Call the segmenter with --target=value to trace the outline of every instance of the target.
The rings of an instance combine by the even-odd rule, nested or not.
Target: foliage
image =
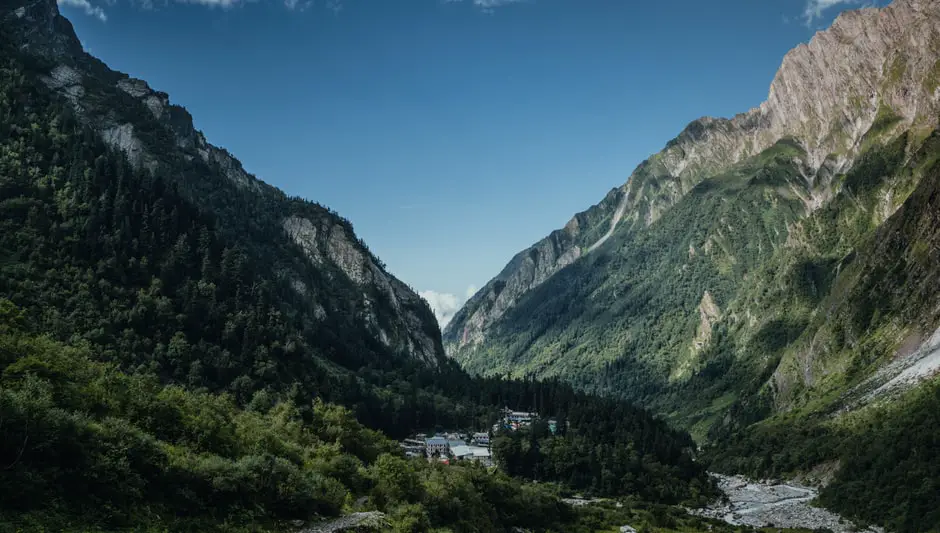
[[[834,464],[837,469],[831,481],[820,493],[820,504],[855,519],[882,524],[892,531],[913,532],[940,529],[940,489],[937,485],[940,463],[937,444],[940,440],[940,384],[932,384],[893,405],[872,407],[838,422],[820,417],[774,417],[710,447],[708,454],[713,469],[757,476],[782,477],[808,471],[821,464]]]
[[[475,465],[453,466],[403,458],[396,443],[356,422],[349,410],[317,400],[305,411],[290,402],[279,402],[261,409],[240,409],[229,395],[190,391],[174,385],[161,385],[155,375],[126,375],[112,364],[96,362],[87,347],[73,347],[26,333],[5,319],[0,341],[0,416],[4,438],[0,442],[0,457],[5,473],[0,479],[0,526],[23,527],[39,524],[55,528],[84,523],[108,530],[135,527],[187,531],[281,529],[294,519],[308,521],[337,515],[353,506],[356,510],[375,509],[387,512],[396,531],[422,532],[444,527],[456,532],[503,531],[520,526],[535,531],[581,531],[582,514],[561,502],[555,487],[522,482]],[[10,302],[0,299],[0,307],[8,311]]]
[[[590,413],[590,419],[574,416],[559,422],[563,427],[572,424],[553,435],[543,420],[526,429],[501,432],[492,445],[494,455],[501,468],[511,475],[539,481],[559,482],[572,489],[606,496],[632,496],[644,500],[668,503],[705,504],[717,494],[708,479],[698,474],[691,456],[674,447],[672,455],[644,453],[643,449],[662,450],[662,444],[643,445],[644,440],[662,440],[668,433],[658,431],[652,426],[628,429],[618,422],[624,419],[622,407],[611,403],[611,410],[598,409]],[[687,436],[674,433],[674,437],[684,438],[687,448],[694,446]]]

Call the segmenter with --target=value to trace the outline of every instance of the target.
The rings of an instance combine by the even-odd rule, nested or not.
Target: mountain
[[[938,117],[940,104],[940,1],[896,0],[890,6],[843,12],[828,29],[786,54],[763,105],[729,119],[696,119],[661,151],[639,165],[623,186],[614,189],[599,203],[517,256],[458,312],[443,333],[446,352],[468,370],[481,374],[564,378],[581,389],[635,400],[690,428],[701,441],[777,414],[863,408],[877,398],[862,393],[903,373],[904,388],[933,374],[931,335],[940,324],[933,238],[936,227],[929,198],[936,175]]]
[[[729,119],[704,118],[695,121],[600,202],[516,257],[460,310],[442,334],[448,355],[476,374],[563,378],[581,390],[635,401],[693,432],[712,470],[756,476],[793,477],[823,485],[819,503],[861,522],[882,524],[892,531],[922,531],[940,528],[937,478],[940,399],[940,221],[937,217],[940,190],[940,1],[897,0],[889,6],[844,12],[826,29],[786,55],[763,105]]]
[[[80,252],[52,260],[36,251],[37,262],[26,269],[15,263],[27,260],[26,244],[7,231],[0,246],[7,254],[0,289],[28,311],[32,320],[67,338],[76,335],[121,353],[127,365],[150,365],[153,350],[185,343],[184,356],[165,358],[158,371],[176,379],[244,396],[252,390],[246,379],[275,387],[299,381],[307,393],[335,390],[339,381],[350,380],[365,366],[387,371],[414,368],[437,372],[451,366],[445,359],[436,322],[426,302],[388,271],[355,234],[349,221],[321,205],[289,196],[249,174],[230,153],[207,142],[184,108],[171,104],[167,94],[154,90],[145,82],[114,71],[82,50],[69,22],[59,14],[54,2],[5,1],[0,11],[5,43],[28,61],[28,76],[68,109],[60,110],[76,130],[87,127],[104,149],[124,154],[125,161],[111,161],[102,181],[82,190],[68,189],[78,171],[53,160],[48,183],[63,218],[90,216],[84,234],[43,234],[51,220],[42,221],[35,237],[62,252],[72,238],[86,239]],[[103,304],[92,310],[91,298],[80,311],[68,305],[53,309],[46,305],[50,292],[70,290],[82,283],[97,283],[90,291],[105,295]],[[12,206],[13,198],[37,195],[26,183],[6,182],[2,193],[11,223],[28,205]],[[123,263],[143,250],[152,254],[147,267],[138,261],[129,270]],[[60,268],[62,277],[37,281],[36,273]],[[231,296],[232,307],[206,308],[200,298],[223,303]],[[118,348],[109,340],[124,331],[131,340]],[[163,248],[173,248],[172,265],[161,265]],[[116,253],[117,261],[95,266],[94,259]],[[245,365],[256,367],[249,377],[235,370]],[[117,223],[115,235],[94,234]],[[99,207],[87,201],[105,199]],[[99,328],[107,316],[108,328]]]
[[[687,515],[678,504],[700,505],[717,495],[687,433],[626,402],[587,395],[557,381],[473,379],[444,355],[439,331],[428,304],[388,272],[341,216],[315,203],[289,196],[249,175],[229,153],[208,143],[186,111],[144,82],[116,72],[83,51],[68,21],[59,15],[55,0],[3,0],[0,4],[0,436],[0,531],[251,531],[314,531],[365,530],[483,532],[516,531],[597,531],[628,523],[731,532],[733,527]],[[491,428],[506,407],[563,420],[556,435],[542,422],[515,434],[495,471],[475,464],[409,460],[395,440],[418,432]],[[631,499],[619,508],[579,509],[562,502],[562,491]]]

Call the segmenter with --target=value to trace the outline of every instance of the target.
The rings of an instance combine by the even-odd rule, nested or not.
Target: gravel
[[[846,533],[859,531],[883,533],[880,528],[858,529],[849,521],[828,510],[811,506],[810,502],[817,498],[818,492],[814,488],[792,483],[760,482],[749,480],[741,476],[728,476],[713,474],[717,480],[720,488],[728,498],[728,502],[718,502],[704,509],[690,510],[692,514],[720,519],[730,524],[757,527],[773,527],[819,529],[825,528],[837,533]]]

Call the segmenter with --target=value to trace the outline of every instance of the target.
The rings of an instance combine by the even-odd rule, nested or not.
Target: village
[[[456,431],[446,431],[429,435],[425,433],[419,433],[403,440],[400,444],[408,457],[424,457],[431,461],[438,461],[447,464],[463,461],[473,461],[489,467],[494,465],[490,447],[491,439],[501,431],[515,431],[529,426],[540,417],[538,413],[518,411],[505,408],[499,421],[487,430],[467,433]],[[548,428],[554,434],[557,428],[557,420],[547,419]]]

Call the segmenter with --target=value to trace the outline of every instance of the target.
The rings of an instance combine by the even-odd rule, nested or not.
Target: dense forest
[[[637,430],[623,425],[620,420],[637,420],[624,411],[624,405],[610,401],[607,409],[575,412],[559,421],[557,432],[553,434],[545,420],[536,421],[531,427],[514,431],[502,431],[495,438],[492,445],[493,454],[500,468],[510,475],[538,481],[559,482],[570,488],[592,494],[612,496],[632,496],[647,500],[671,503],[691,503],[706,504],[716,496],[713,487],[705,479],[689,476],[696,471],[691,456],[681,453],[666,457],[645,454],[642,449],[655,449],[660,446],[655,442],[638,445],[635,435],[639,432],[645,439],[660,440],[664,434],[651,428]],[[689,486],[661,481],[682,477],[688,480]]]
[[[396,442],[359,424],[347,409],[317,400],[300,405],[287,401],[239,407],[232,395],[193,391],[177,385],[163,385],[155,374],[122,372],[114,363],[97,362],[87,346],[71,346],[31,333],[24,313],[7,300],[0,300],[0,453],[4,475],[0,476],[0,531],[94,531],[280,531],[292,529],[294,521],[313,521],[355,511],[382,510],[389,530],[399,532],[496,532],[519,527],[534,531],[590,532],[629,522],[647,531],[713,527],[715,531],[741,531],[712,521],[691,517],[676,508],[634,501],[627,507],[573,508],[561,502],[557,485],[526,483],[475,465],[451,466],[404,458]]]

